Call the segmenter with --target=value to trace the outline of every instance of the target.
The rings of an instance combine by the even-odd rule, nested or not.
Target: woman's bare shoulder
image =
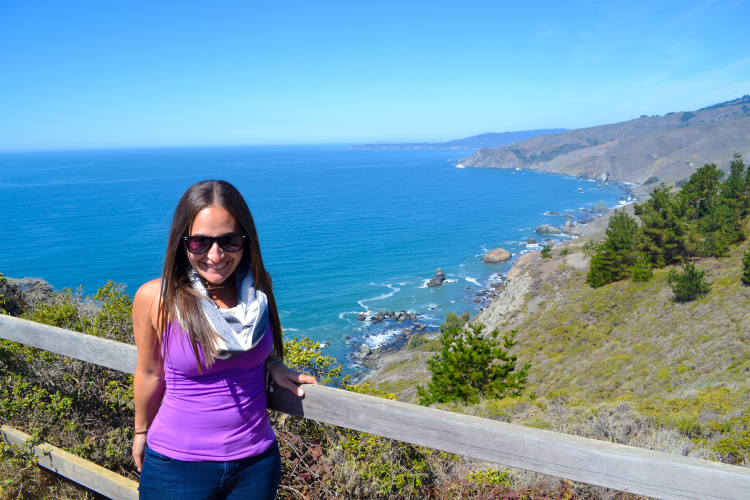
[[[134,308],[140,306],[145,306],[149,308],[160,295],[161,293],[161,279],[156,278],[142,285],[138,290],[134,298]]]

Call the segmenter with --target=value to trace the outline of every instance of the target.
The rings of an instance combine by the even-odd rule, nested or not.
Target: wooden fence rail
[[[438,410],[322,386],[305,386],[305,398],[298,398],[290,392],[278,387],[269,396],[269,408],[281,412],[376,435],[478,459],[659,499],[725,499],[750,500],[750,470],[740,467],[595,440]],[[63,355],[132,374],[135,368],[136,348],[132,346],[6,316],[0,316],[0,337]],[[63,475],[75,481],[82,481],[61,471]]]

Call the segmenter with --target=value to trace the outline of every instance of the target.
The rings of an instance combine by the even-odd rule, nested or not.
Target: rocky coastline
[[[513,281],[521,269],[546,246],[552,248],[590,233],[595,230],[600,230],[615,210],[627,207],[632,213],[632,202],[639,200],[627,184],[617,186],[625,191],[625,195],[614,199],[627,204],[607,210],[597,206],[592,209],[580,209],[578,216],[552,211],[543,212],[546,216],[560,217],[565,221],[559,224],[543,224],[535,231],[546,239],[530,238],[520,246],[525,248],[517,256],[502,248],[493,249],[480,259],[489,264],[511,261],[512,266],[506,273],[496,272],[486,278],[486,286],[466,286],[465,288],[478,310],[476,314],[480,316],[494,300],[518,303],[518,294],[523,291],[523,283]],[[345,336],[349,350],[349,362],[355,368],[354,381],[370,377],[372,371],[382,367],[385,358],[400,351],[416,338],[435,339],[440,335],[439,326],[427,324],[424,314],[403,309],[370,313],[362,312],[358,314],[358,321],[372,325],[383,324],[381,328],[358,337]],[[445,273],[439,267],[432,278],[425,283],[430,287],[442,286],[446,279]],[[387,340],[373,347],[367,340],[385,336]]]

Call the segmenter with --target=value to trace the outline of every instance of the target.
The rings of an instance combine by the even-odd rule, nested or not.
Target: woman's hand
[[[296,371],[289,368],[281,362],[275,362],[268,368],[275,382],[280,386],[288,389],[295,394],[300,397],[304,396],[304,390],[296,384],[311,384],[318,385],[317,381],[314,377]]]
[[[139,474],[142,470],[146,444],[146,434],[136,434],[133,442],[132,451],[133,457]]]

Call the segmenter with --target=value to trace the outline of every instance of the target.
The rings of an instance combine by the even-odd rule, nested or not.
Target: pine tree
[[[724,181],[718,182],[721,172],[712,164],[700,168],[683,187],[680,196],[690,207],[690,219],[688,240],[686,248],[688,254],[706,256],[725,256],[730,246],[746,238],[742,220],[750,207],[750,198],[748,194],[748,177],[742,156],[737,153],[730,165],[730,173]]]
[[[623,211],[616,211],[610,219],[606,232],[607,238],[593,248],[595,254],[592,258],[590,269],[585,282],[595,288],[630,277],[632,267],[636,261],[635,246],[636,236],[638,232],[638,223]]]
[[[747,215],[750,208],[748,197],[747,174],[745,167],[744,162],[740,153],[735,153],[734,158],[730,163],[730,173],[721,185],[721,196],[728,205],[737,211],[737,219]]]
[[[697,234],[691,238],[695,241],[694,247],[701,256],[725,256],[730,246],[735,243],[742,241],[746,238],[739,209],[733,201],[717,197],[712,203],[706,216],[696,221],[695,226]]]
[[[648,256],[644,253],[640,253],[637,257],[632,272],[632,278],[634,282],[646,282],[650,280],[652,276],[652,264]]]
[[[488,338],[482,337],[483,324],[473,324],[465,332],[459,328],[451,328],[441,335],[443,347],[441,353],[426,362],[432,374],[427,389],[417,385],[417,391],[422,405],[429,405],[433,403],[458,402],[478,403],[481,397],[500,398],[507,396],[519,396],[527,381],[530,364],[526,363],[520,370],[516,371],[517,356],[508,354],[508,350],[518,343],[514,339],[517,330],[512,330],[510,336],[503,336],[503,341],[498,340],[498,329],[493,330]]]
[[[671,269],[668,275],[668,281],[675,295],[676,302],[686,302],[691,301],[706,295],[710,292],[710,285],[706,279],[706,272],[702,270],[697,269],[692,261],[684,261],[682,264],[682,272],[678,272],[675,268]]]
[[[673,194],[670,189],[662,183],[659,187],[655,188],[650,199],[641,205],[635,204],[635,214],[641,218],[642,224],[640,232],[640,249],[648,254],[652,262],[658,267],[663,267],[674,262],[679,262],[686,251],[686,237],[688,230],[686,219],[689,211],[687,202],[684,197]]]
[[[743,267],[743,272],[741,280],[744,285],[750,285],[750,248],[744,252],[742,261]]]
[[[709,206],[718,193],[719,183],[723,173],[715,164],[706,164],[691,175],[689,179],[682,187],[680,194],[690,208],[690,219],[698,219],[705,216],[709,210]]]

